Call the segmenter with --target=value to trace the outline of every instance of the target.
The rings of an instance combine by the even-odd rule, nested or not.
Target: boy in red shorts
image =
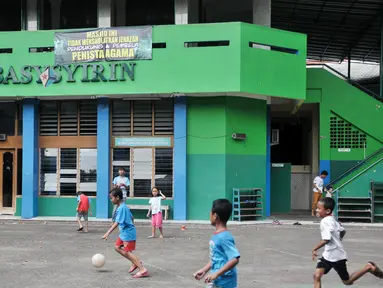
[[[114,188],[110,193],[110,198],[112,203],[117,205],[115,221],[112,226],[105,234],[102,238],[107,241],[108,236],[119,226],[120,233],[115,245],[115,249],[118,253],[126,258],[132,262],[132,265],[128,273],[132,273],[138,269],[138,272],[132,278],[140,278],[149,276],[147,269],[143,266],[139,258],[131,252],[135,250],[136,240],[136,229],[133,222],[133,217],[130,210],[127,205],[123,201],[123,194],[121,188]]]

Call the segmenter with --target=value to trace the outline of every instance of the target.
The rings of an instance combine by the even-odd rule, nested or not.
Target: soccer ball
[[[101,254],[95,254],[92,258],[92,265],[97,268],[100,268],[104,266],[105,264],[105,256]]]

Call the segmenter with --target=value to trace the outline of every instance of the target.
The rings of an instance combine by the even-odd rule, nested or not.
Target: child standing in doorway
[[[319,176],[315,177],[314,181],[313,182],[313,188],[312,207],[312,216],[315,216],[315,212],[317,205],[318,201],[320,200],[322,196],[324,183],[324,179],[328,176],[328,172],[324,170],[323,170]]]
[[[155,238],[156,227],[157,228],[158,228],[160,232],[160,238],[163,238],[163,231],[162,227],[163,219],[161,208],[161,200],[165,200],[166,198],[162,193],[157,187],[153,187],[152,190],[152,196],[153,196],[149,201],[150,207],[148,212],[147,217],[150,217],[150,213],[152,216],[152,235],[147,238]]]

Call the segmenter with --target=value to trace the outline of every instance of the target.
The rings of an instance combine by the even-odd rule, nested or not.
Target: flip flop
[[[128,272],[128,273],[132,273],[139,268],[137,267],[139,266],[134,265],[132,266],[131,267]],[[142,261],[141,264],[142,266]]]
[[[373,266],[375,267],[375,272],[372,272],[373,275],[379,278],[383,278],[383,273],[382,271],[374,262],[370,261],[369,263]]]
[[[83,227],[81,227],[76,230],[78,231],[82,231],[83,229]]]
[[[151,236],[146,237],[149,239],[155,238],[155,236],[151,235]]]
[[[149,275],[148,271],[146,271],[142,273],[140,272],[136,273],[133,277],[134,278],[140,278],[149,277]]]

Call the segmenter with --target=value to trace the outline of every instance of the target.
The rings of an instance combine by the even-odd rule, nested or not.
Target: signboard
[[[54,41],[55,49],[55,64],[59,65],[83,62],[112,61],[125,60],[148,60],[152,59],[152,26],[134,27],[103,28],[91,30],[71,32],[56,32]]]
[[[338,152],[351,152],[351,149],[349,148],[340,148],[339,147]]]
[[[170,137],[141,137],[133,138],[135,137],[131,137],[127,138],[115,138],[115,146],[118,147],[124,146],[125,147],[171,147],[172,142]]]

